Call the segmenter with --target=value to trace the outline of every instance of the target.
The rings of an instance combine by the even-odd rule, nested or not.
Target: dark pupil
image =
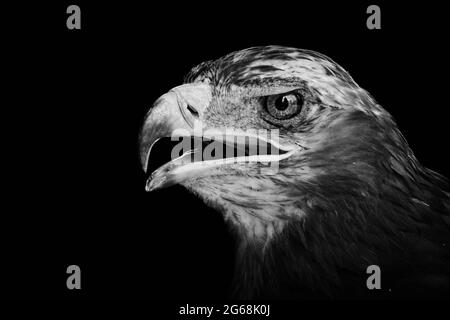
[[[286,98],[286,96],[283,96],[276,99],[275,104],[275,108],[280,111],[282,111],[286,110],[289,106],[289,99]]]

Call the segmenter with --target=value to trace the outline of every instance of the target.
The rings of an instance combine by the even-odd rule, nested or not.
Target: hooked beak
[[[206,127],[202,120],[205,111],[212,99],[211,89],[208,84],[198,83],[180,85],[172,89],[158,99],[148,113],[144,122],[140,136],[140,156],[141,164],[148,177],[146,184],[146,190],[151,191],[182,182],[188,178],[208,175],[209,170],[221,165],[242,162],[262,162],[267,163],[284,159],[290,156],[298,150],[299,146],[281,146],[276,139],[272,139],[257,132],[238,130],[220,130]],[[172,142],[182,140],[176,144],[172,143],[171,158],[160,166],[155,167],[151,159],[154,153],[158,151],[157,145],[163,140],[166,144],[169,137]],[[204,151],[211,150],[215,148],[214,156],[205,157]]]

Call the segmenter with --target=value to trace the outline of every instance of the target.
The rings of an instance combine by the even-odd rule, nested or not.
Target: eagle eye
[[[300,93],[293,92],[277,95],[269,96],[266,101],[266,109],[269,114],[273,117],[279,120],[289,119],[301,112],[304,101],[303,97]]]

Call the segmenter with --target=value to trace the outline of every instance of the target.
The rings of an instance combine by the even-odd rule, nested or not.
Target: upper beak
[[[201,126],[201,119],[205,108],[209,105],[211,98],[211,91],[209,86],[205,84],[185,84],[174,88],[157,99],[147,115],[142,128],[140,138],[140,158],[144,171],[147,171],[148,158],[153,145],[159,138],[173,136],[177,131],[179,135],[188,135],[193,133],[194,127]]]
[[[203,112],[210,102],[211,98],[211,90],[209,85],[196,83],[197,84],[185,84],[174,88],[156,100],[153,106],[148,113],[143,125],[140,136],[140,158],[142,167],[149,175],[152,172],[147,172],[149,158],[152,147],[156,141],[163,137],[188,136],[194,135],[194,128],[202,128],[201,120]],[[148,180],[146,188],[149,191],[162,186],[162,184],[166,185],[176,183],[175,179],[171,179],[166,165],[165,170],[155,171]],[[171,163],[171,167],[174,167],[175,163]]]

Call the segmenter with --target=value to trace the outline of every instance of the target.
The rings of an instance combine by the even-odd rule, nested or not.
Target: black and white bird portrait
[[[183,83],[160,96],[147,113],[139,139],[141,163],[148,177],[145,188],[152,191],[179,183],[221,214],[236,242],[236,264],[232,289],[233,297],[244,299],[269,299],[397,297],[447,296],[450,292],[450,188],[446,178],[421,165],[389,113],[339,65],[325,55],[313,51],[279,46],[264,46],[234,52],[216,60],[204,62],[191,70]],[[212,144],[235,148],[236,153],[222,155],[220,159],[197,159],[193,156]],[[176,158],[170,156],[177,133],[194,144],[201,138],[201,145]],[[372,265],[379,266],[382,277],[382,290],[367,289],[367,268]],[[261,145],[261,141],[267,143],[271,152],[258,147],[254,158],[249,152],[251,144]],[[277,139],[263,133],[277,132]],[[236,137],[244,138],[244,144],[236,143]],[[277,170],[268,170],[272,166]]]

